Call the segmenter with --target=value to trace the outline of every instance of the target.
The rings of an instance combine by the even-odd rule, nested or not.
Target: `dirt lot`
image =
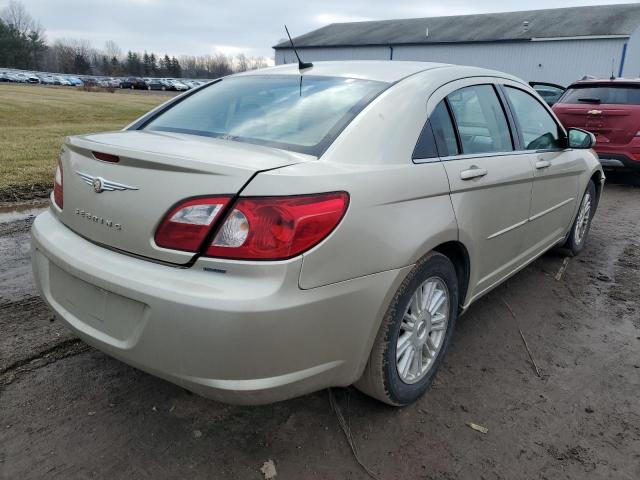
[[[564,260],[558,253],[548,253],[472,307],[461,319],[448,356],[430,392],[416,404],[400,410],[384,406],[350,388],[333,390],[349,424],[362,461],[381,478],[469,479],[638,479],[640,474],[640,191],[639,187],[608,185],[594,224],[588,247],[579,257],[571,259],[561,281],[554,278]],[[355,461],[330,405],[326,391],[270,406],[249,408],[217,404],[122,364],[79,342],[53,319],[35,293],[29,269],[28,218],[9,221],[0,224],[0,475],[5,479],[60,478],[135,478],[260,479],[263,462],[273,459],[280,479],[360,479],[369,478]],[[543,376],[539,378],[533,370],[518,331],[519,324]],[[469,421],[488,427],[487,435],[467,427]],[[516,314],[517,323],[508,311],[505,301]]]

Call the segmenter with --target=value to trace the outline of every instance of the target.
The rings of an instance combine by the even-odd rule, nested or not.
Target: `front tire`
[[[454,330],[458,312],[459,299],[458,284],[454,266],[447,256],[433,252],[421,259],[406,277],[396,293],[381,324],[363,375],[355,385],[359,390],[387,404],[398,406],[410,404],[423,395],[431,383],[444,356]]]
[[[590,228],[592,219],[595,213],[596,201],[596,191],[594,183],[590,180],[584,193],[575,219],[567,239],[563,246],[569,252],[571,256],[575,256],[584,248]]]

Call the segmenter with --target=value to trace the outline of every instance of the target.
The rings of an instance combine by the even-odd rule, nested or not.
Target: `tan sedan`
[[[194,391],[225,402],[254,404],[276,401],[327,387],[352,384],[384,402],[399,406],[415,401],[428,387],[446,351],[459,315],[473,302],[552,247],[563,246],[575,255],[583,248],[605,180],[589,133],[573,129],[566,132],[540,97],[519,78],[478,68],[414,62],[325,62],[299,71],[297,65],[287,65],[226,77],[172,99],[121,131],[69,137],[62,150],[50,209],[37,218],[32,229],[34,272],[41,294],[59,318],[88,343],[121,360]]]

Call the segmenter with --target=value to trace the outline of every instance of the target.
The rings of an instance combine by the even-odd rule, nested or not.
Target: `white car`
[[[167,82],[172,86],[174,90],[179,91],[186,91],[190,89],[190,87],[182,82],[178,80],[174,79],[166,79]]]
[[[59,82],[60,85],[65,86],[71,86],[73,85],[70,81],[65,78],[61,76],[55,76],[53,77],[55,81]]]
[[[582,251],[604,184],[604,174],[593,150],[594,135],[575,129],[565,131],[544,101],[527,84],[510,75],[472,67],[395,61],[317,63],[309,68],[287,65],[229,76],[172,99],[120,131],[68,137],[63,145],[50,209],[36,218],[32,230],[33,267],[39,292],[58,317],[88,343],[117,358],[191,390],[224,402],[254,404],[276,401],[328,387],[354,384],[368,394],[392,405],[407,405],[425,392],[443,358],[458,318],[473,302],[554,246],[564,246],[572,255]]]

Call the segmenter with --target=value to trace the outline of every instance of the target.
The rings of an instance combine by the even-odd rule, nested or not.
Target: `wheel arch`
[[[464,244],[458,241],[448,241],[433,248],[433,251],[440,253],[448,257],[451,262],[453,263],[458,281],[459,293],[459,298],[460,308],[465,302],[469,286],[470,270],[470,259],[468,251]]]
[[[597,169],[591,174],[590,180],[594,183],[596,191],[596,196],[595,205],[596,209],[597,209],[601,196],[603,188],[603,181],[605,177],[601,170]]]

